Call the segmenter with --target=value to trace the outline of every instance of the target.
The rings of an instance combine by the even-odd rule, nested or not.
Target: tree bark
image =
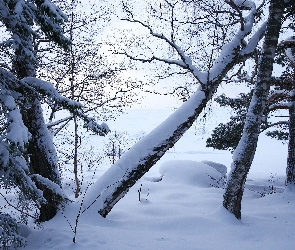
[[[208,102],[212,97],[222,79],[223,75],[217,80],[209,85],[208,89],[202,91],[202,86],[200,86],[197,92],[176,111],[168,118],[148,135],[140,141],[128,151],[110,168],[103,175],[91,188],[95,194],[99,193],[96,197],[89,192],[86,196],[84,202],[84,212],[96,202],[98,206],[98,213],[105,218],[115,205],[143,175],[149,171],[152,166],[171,148],[175,145],[175,144],[192,125],[206,106]],[[148,138],[157,138],[157,142],[150,142]],[[163,131],[169,135],[163,135]]]
[[[290,102],[291,104],[289,108],[289,134],[288,153],[287,163],[286,174],[286,186],[289,187],[295,187],[295,90],[292,90],[291,98]]]
[[[23,108],[22,111],[23,122],[28,129],[32,136],[29,142],[27,149],[27,153],[29,157],[29,169],[31,174],[38,174],[42,176],[59,185],[61,185],[59,176],[58,172],[57,159],[55,149],[53,145],[52,139],[47,128],[43,117],[43,113],[40,102],[37,97],[33,97],[34,98],[30,103],[29,107]],[[59,203],[60,202],[54,193],[49,189],[42,185],[37,182],[36,184],[38,188],[43,191],[43,196],[47,202],[46,204],[41,204],[39,220],[43,222],[49,220],[55,216],[57,212]]]
[[[24,124],[28,129],[31,135],[31,138],[27,147],[27,159],[29,163],[29,169],[31,174],[38,174],[61,186],[58,170],[56,153],[51,136],[46,126],[43,115],[41,104],[36,93],[27,89],[24,93],[24,99],[21,107],[20,107]],[[36,186],[43,191],[43,196],[47,201],[46,205],[41,203],[39,220],[42,222],[49,220],[56,215],[60,201],[52,191],[43,185],[39,184],[37,180]],[[30,61],[30,59],[22,55],[23,54],[21,50],[16,50],[15,57],[13,64],[13,68],[18,78],[21,79],[25,77],[36,77],[36,71],[35,62]],[[32,43],[29,37],[28,42]],[[31,46],[32,52],[33,50],[33,46]]]
[[[282,23],[284,5],[281,0],[271,0],[270,2],[268,22],[266,30],[265,38],[261,57],[259,61],[257,80],[251,102],[248,111],[242,137],[237,148],[236,149],[233,156],[233,161],[230,172],[227,187],[224,194],[223,205],[227,210],[234,214],[236,218],[241,219],[241,203],[244,189],[244,185],[255,154],[259,134],[259,130],[269,91],[269,84],[271,81],[275,52],[278,43],[278,39]]]

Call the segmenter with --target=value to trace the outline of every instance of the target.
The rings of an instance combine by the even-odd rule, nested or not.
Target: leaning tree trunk
[[[226,190],[224,195],[223,206],[229,211],[234,214],[236,218],[241,219],[241,204],[246,178],[252,163],[255,154],[261,122],[266,103],[267,98],[269,91],[269,84],[271,79],[273,67],[275,52],[278,43],[278,39],[282,23],[284,5],[281,0],[270,0],[269,15],[263,47],[262,54],[259,61],[257,79],[254,91],[247,115],[242,137],[237,148],[236,149],[233,156],[233,161]]]
[[[175,144],[192,125],[204,108],[216,90],[219,84],[215,83],[208,91],[202,91],[200,86],[198,91],[172,115],[158,127],[135,145],[118,160],[91,188],[96,194],[98,189],[103,191],[96,196],[89,193],[86,197],[84,203],[86,211],[95,201],[99,208],[98,212],[101,216],[106,217],[113,207],[144,174],[149,171],[152,166],[171,148],[175,145]]]
[[[27,156],[29,163],[29,169],[31,174],[37,174],[42,176],[59,185],[60,185],[60,179],[58,171],[56,152],[53,143],[52,138],[46,126],[43,115],[41,104],[36,93],[31,90],[23,90],[25,99],[24,99],[21,107],[20,107],[24,124],[28,129],[31,134],[31,138],[27,147]],[[54,193],[36,180],[36,184],[39,189],[43,191],[43,197],[46,199],[47,203],[41,204],[39,221],[48,221],[56,215],[60,201]],[[18,78],[21,79],[25,77],[35,77],[36,73],[36,69],[34,63],[24,56],[22,56],[22,50],[16,50],[15,57],[13,64],[13,68]]]

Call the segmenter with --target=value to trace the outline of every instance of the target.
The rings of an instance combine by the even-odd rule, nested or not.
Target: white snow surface
[[[133,186],[124,198],[117,203],[106,219],[97,214],[97,209],[93,206],[79,217],[77,229],[76,243],[73,243],[75,221],[84,196],[82,196],[66,207],[64,211],[48,222],[44,223],[41,230],[33,230],[25,226],[21,228],[21,232],[27,239],[28,244],[25,249],[37,250],[54,249],[58,250],[91,249],[113,250],[146,249],[176,249],[233,249],[246,250],[250,249],[269,250],[283,249],[288,250],[294,249],[295,241],[294,235],[295,223],[295,192],[284,191],[284,175],[286,164],[287,146],[261,135],[258,148],[246,185],[242,206],[242,221],[237,220],[222,207],[222,197],[225,190],[216,187],[214,180],[225,174],[224,166],[230,167],[232,155],[227,151],[218,151],[206,148],[204,143],[209,131],[199,134],[193,127],[184,136],[154,167]],[[112,130],[121,131],[127,131],[131,134],[135,135],[142,131],[148,133],[168,116],[171,110],[154,110],[142,109],[132,111],[113,122],[108,122]],[[102,143],[101,137],[92,135],[89,140],[97,147]],[[109,166],[100,166],[94,178],[99,178]],[[220,123],[225,119],[223,113],[217,113],[213,120]],[[270,184],[274,186],[276,193],[268,194]],[[89,170],[84,178],[89,180],[94,171]],[[216,124],[211,122],[207,127],[213,128]],[[68,189],[69,195],[73,197],[72,190]],[[139,202],[139,189],[141,198]],[[266,195],[261,197],[261,193]]]

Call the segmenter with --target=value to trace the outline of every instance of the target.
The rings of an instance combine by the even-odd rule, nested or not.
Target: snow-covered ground
[[[26,249],[100,249],[104,250],[153,249],[248,249],[273,250],[282,249],[294,249],[295,243],[294,231],[295,227],[295,192],[284,191],[284,176],[286,164],[287,147],[280,142],[261,136],[253,166],[249,174],[242,206],[242,220],[238,221],[222,207],[222,198],[224,190],[220,187],[222,182],[223,169],[221,165],[215,166],[212,162],[224,164],[229,172],[231,161],[231,154],[227,151],[217,151],[205,147],[205,141],[209,131],[203,131],[204,125],[201,123],[194,128],[190,129],[180,141],[140,180],[131,189],[125,197],[119,202],[105,219],[100,217],[94,205],[79,216],[76,230],[76,243],[73,243],[74,234],[77,216],[83,199],[83,195],[50,221],[43,224],[43,229],[36,230],[24,228],[22,233],[26,234],[28,244]],[[169,110],[135,109],[113,122],[108,123],[111,129],[119,132],[128,131],[129,135],[134,137],[143,132],[147,133],[164,120],[173,111]],[[207,126],[212,128],[218,123],[225,119],[223,113],[216,114],[208,120]],[[89,144],[99,148],[106,138],[90,136]],[[98,178],[106,169],[108,165],[100,165],[94,179]],[[92,176],[94,172],[90,171],[84,174],[86,179]],[[67,189],[68,193],[72,198],[71,189]],[[85,179],[83,189],[85,190],[87,181]]]

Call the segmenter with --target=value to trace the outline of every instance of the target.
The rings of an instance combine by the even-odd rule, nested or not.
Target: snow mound
[[[227,171],[227,167],[225,165],[211,161],[204,160],[200,162],[208,165],[211,167],[212,167],[218,171],[222,176],[226,177]]]
[[[159,171],[162,176],[162,181],[167,182],[178,184],[183,184],[193,186],[206,188],[211,187],[219,187],[223,186],[225,181],[224,172],[220,173],[216,168],[204,163],[200,162],[184,160],[176,160],[172,161],[168,161],[164,163],[160,166]]]

